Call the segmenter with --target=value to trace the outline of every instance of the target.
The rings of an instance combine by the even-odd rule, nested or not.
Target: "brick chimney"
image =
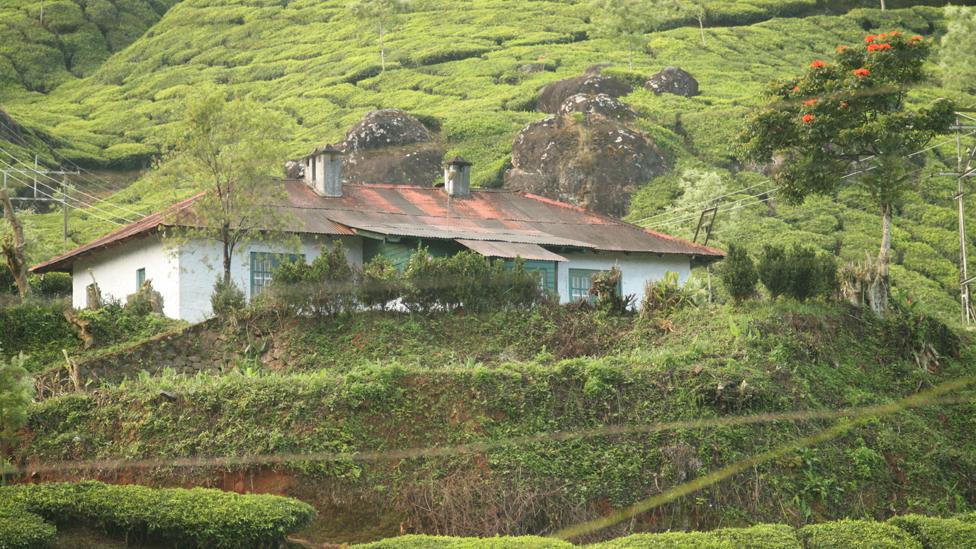
[[[330,144],[315,150],[304,159],[305,169],[305,183],[311,187],[318,195],[325,197],[342,197],[342,152]]]
[[[445,168],[444,179],[444,186],[448,195],[452,197],[467,197],[471,195],[470,182],[470,169],[472,164],[459,156],[457,156],[449,162]]]

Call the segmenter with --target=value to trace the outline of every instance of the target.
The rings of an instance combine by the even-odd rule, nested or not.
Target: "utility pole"
[[[958,111],[956,115],[955,125],[951,129],[955,131],[956,153],[956,172],[939,172],[939,176],[957,178],[957,193],[953,198],[957,201],[960,256],[960,285],[961,319],[964,325],[971,325],[976,319],[976,314],[972,307],[970,286],[975,280],[968,275],[968,259],[966,245],[965,212],[965,180],[976,176],[976,171],[973,167],[974,155],[976,155],[976,146],[964,150],[962,139],[964,130],[976,131],[976,118],[964,113],[973,111]]]
[[[53,202],[62,204],[63,224],[63,238],[66,243],[68,236],[68,188],[67,175],[78,175],[80,171],[48,170],[44,170],[38,169],[38,160],[36,154],[34,161],[35,165],[34,169],[24,169],[16,168],[0,169],[0,171],[3,175],[3,189],[8,189],[8,176],[12,174],[33,175],[33,197],[10,197],[10,200],[16,201]],[[37,175],[44,175],[48,176],[57,175],[61,175],[62,177],[60,188],[60,197],[53,195],[46,197],[38,197],[38,184]]]

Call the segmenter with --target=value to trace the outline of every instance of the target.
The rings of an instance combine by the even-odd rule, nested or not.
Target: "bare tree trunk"
[[[872,310],[880,316],[884,315],[888,306],[889,284],[889,269],[893,222],[892,223],[893,207],[890,203],[881,206],[882,222],[882,239],[874,279],[869,290],[868,297]]]
[[[14,278],[22,301],[32,295],[28,280],[27,266],[24,252],[25,248],[23,229],[15,214],[7,189],[0,189],[0,199],[3,203],[4,215],[10,224],[13,233],[11,238],[5,238],[0,247]]]
[[[885,0],[880,0],[880,2],[881,10],[884,11],[886,10],[886,5]]]
[[[385,56],[384,33],[384,28],[381,22],[379,26],[379,41],[381,56],[381,72],[385,72]]]
[[[704,32],[704,18],[703,16],[699,16],[698,18],[700,34],[703,46],[706,46],[706,40]]]
[[[223,253],[223,281],[225,285],[231,283],[232,248],[230,240],[230,232],[229,227],[225,225],[221,229],[221,238]]]

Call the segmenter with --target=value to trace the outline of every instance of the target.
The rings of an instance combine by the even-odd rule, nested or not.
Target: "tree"
[[[16,284],[21,301],[31,296],[31,290],[28,280],[28,271],[25,250],[26,246],[23,227],[17,218],[7,189],[0,189],[0,201],[3,205],[3,213],[8,222],[10,227],[9,231],[5,231],[0,238],[0,249],[5,259]]]
[[[628,65],[633,69],[633,53],[643,46],[645,34],[659,29],[671,14],[678,12],[680,8],[676,0],[596,0],[593,6],[596,17],[595,24],[597,35],[621,43],[628,49]]]
[[[766,165],[775,158],[779,165],[773,176],[781,194],[788,202],[801,203],[811,194],[831,194],[844,185],[857,185],[866,191],[881,217],[881,241],[876,271],[870,284],[869,303],[875,312],[882,314],[887,307],[890,256],[894,208],[903,191],[915,181],[914,176],[919,170],[910,154],[922,148],[936,135],[947,132],[953,120],[953,106],[949,100],[940,99],[923,108],[912,110],[907,108],[905,101],[909,87],[924,80],[923,65],[930,53],[931,43],[920,36],[906,37],[897,31],[885,34],[868,35],[862,47],[839,46],[833,63],[815,59],[801,77],[773,83],[767,94],[769,102],[753,116],[741,138],[745,158]]]
[[[755,295],[755,287],[758,280],[758,275],[754,263],[747,250],[742,247],[730,244],[728,248],[726,257],[722,263],[719,271],[719,275],[726,290],[735,303],[739,303]]]
[[[355,0],[348,5],[354,16],[368,23],[374,23],[377,27],[381,64],[381,71],[385,71],[385,33],[399,24],[401,14],[409,11],[410,4],[405,0]]]
[[[7,359],[0,358],[0,458],[4,455],[9,447],[16,442],[18,430],[26,424],[28,408],[34,396],[34,383],[29,373],[25,367],[26,358],[22,353]]]
[[[704,31],[704,24],[707,14],[707,9],[703,0],[687,0],[680,5],[681,11],[690,15],[698,22],[701,40],[704,47],[706,44],[706,39]]]
[[[179,178],[205,191],[186,218],[174,219],[172,224],[183,227],[171,237],[183,240],[198,238],[212,239],[221,243],[224,284],[230,284],[233,255],[238,246],[247,242],[275,237],[282,238],[281,230],[289,220],[274,206],[286,200],[284,187],[273,184],[272,177],[286,152],[282,145],[289,138],[290,124],[287,118],[264,108],[251,100],[239,99],[227,100],[223,91],[209,87],[187,99],[173,150],[160,169],[162,176]]]
[[[940,51],[941,65],[943,72],[943,81],[947,87],[961,91],[971,93],[976,92],[976,10],[970,7],[946,6],[945,13],[948,24],[948,31],[942,38]]]

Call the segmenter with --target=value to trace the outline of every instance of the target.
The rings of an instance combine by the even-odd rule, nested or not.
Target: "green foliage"
[[[413,535],[409,535],[363,544],[353,545],[350,549],[510,549],[570,549],[577,546],[567,542],[550,538],[527,536],[516,537],[476,538],[461,538],[441,536]]]
[[[734,549],[735,545],[731,541],[718,538],[707,532],[668,532],[657,534],[637,534],[592,545],[593,549]]]
[[[245,495],[204,488],[184,489],[176,488],[156,489],[135,485],[112,485],[91,481],[74,483],[51,483],[2,488],[4,495],[29,511],[57,523],[96,525],[108,532],[125,536],[128,540],[157,541],[188,547],[239,548],[277,547],[286,535],[308,524],[316,513],[311,506],[289,498],[267,495]]]
[[[62,313],[70,305],[60,301],[46,302],[32,301],[24,304],[4,307],[0,307],[0,350],[4,353],[16,354],[29,351],[34,357],[58,357],[62,348],[74,348],[79,343]]]
[[[838,279],[836,261],[833,256],[818,253],[811,248],[797,244],[788,251],[780,246],[765,245],[757,266],[759,278],[774,299],[784,294],[801,301],[817,297],[830,298],[838,289]]]
[[[432,257],[426,248],[421,247],[411,255],[404,272],[407,287],[402,301],[408,309],[423,312],[454,309],[461,307],[469,311],[484,311],[532,305],[540,301],[542,296],[538,280],[533,274],[526,271],[522,262],[518,260],[511,269],[506,269],[502,262],[489,260],[477,253],[465,251],[445,257]]]
[[[924,549],[948,549],[960,547],[971,547],[976,546],[976,524],[965,522],[957,519],[929,517],[918,515],[906,515],[894,517],[887,522],[908,532],[921,542]]]
[[[56,534],[55,526],[44,521],[40,516],[26,511],[19,506],[8,501],[0,500],[0,549],[42,549],[48,547],[55,540]]]
[[[246,299],[244,293],[233,280],[225,282],[222,276],[216,279],[210,300],[213,313],[217,318],[226,319],[231,318],[242,312],[246,305]]]
[[[282,263],[273,274],[271,286],[265,299],[272,307],[291,314],[308,313],[320,316],[332,316],[351,309],[355,306],[357,288],[353,270],[346,255],[342,242],[337,240],[309,264],[302,259]]]
[[[72,277],[70,273],[55,272],[51,272],[40,275],[30,275],[29,280],[34,295],[43,298],[59,298],[70,297],[72,292]]]
[[[358,287],[358,300],[366,308],[378,308],[383,310],[392,302],[401,296],[404,290],[402,276],[391,260],[384,256],[379,255],[364,264]]]
[[[16,442],[18,431],[26,424],[28,416],[28,408],[34,398],[34,381],[25,367],[26,360],[23,354],[19,354],[8,359],[0,359],[0,466],[2,466],[4,457],[7,449]]]
[[[116,302],[111,302],[98,309],[85,309],[77,311],[77,316],[89,323],[89,328],[97,346],[104,347],[123,342],[136,340],[158,334],[180,323],[158,314],[146,314],[146,307],[140,306],[123,306]]]
[[[625,296],[621,294],[622,272],[615,264],[611,269],[597,273],[592,278],[592,283],[589,294],[595,298],[594,303],[597,308],[613,314],[623,314],[633,305],[634,296]]]
[[[183,241],[195,238],[204,238],[219,241],[222,251],[224,281],[230,282],[233,253],[239,244],[270,238],[285,238],[282,231],[293,221],[274,205],[286,199],[283,186],[268,185],[269,178],[277,174],[281,159],[285,157],[284,140],[291,130],[290,120],[252,100],[239,98],[228,100],[226,91],[213,87],[204,87],[188,98],[182,106],[184,115],[174,132],[171,142],[172,150],[154,176],[164,181],[191,180],[206,191],[193,205],[191,216],[182,210],[173,214],[172,225],[186,226],[170,238]]]
[[[922,549],[923,545],[904,530],[890,524],[857,520],[843,520],[832,522],[805,526],[798,531],[798,536],[806,547],[811,547],[819,549]]]
[[[976,10],[971,7],[957,6],[946,6],[945,13],[947,24],[947,32],[942,36],[940,55],[943,81],[947,87],[966,92],[972,93],[976,92],[976,69],[973,64],[976,47]]]
[[[752,259],[745,248],[731,244],[727,249],[727,254],[719,270],[719,275],[728,294],[738,304],[755,295],[755,288],[759,277]]]
[[[645,283],[644,296],[640,305],[640,314],[647,319],[660,316],[668,316],[673,312],[689,306],[697,306],[705,302],[708,298],[707,289],[696,278],[689,278],[684,284],[680,283],[677,272],[668,271],[662,279],[655,281],[650,280]]]
[[[133,315],[144,316],[153,313],[162,314],[163,308],[163,298],[161,294],[153,288],[151,280],[146,280],[136,292],[127,296],[125,308]]]

